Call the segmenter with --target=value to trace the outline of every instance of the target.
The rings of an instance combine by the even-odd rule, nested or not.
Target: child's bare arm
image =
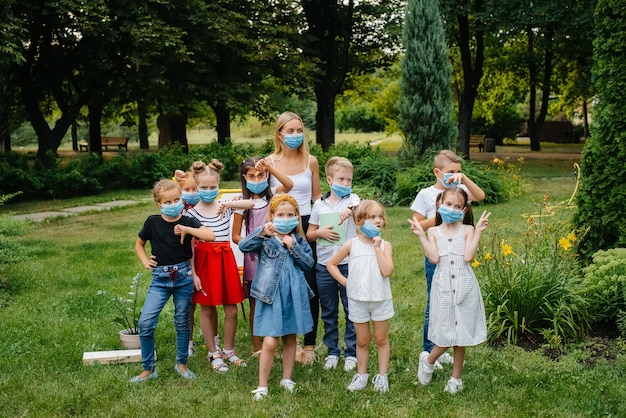
[[[384,252],[380,247],[381,238],[378,236],[374,238],[374,247],[378,264],[382,275],[385,277],[389,277],[393,274],[394,268],[392,256],[392,247],[390,243],[386,241],[384,243]]]
[[[475,257],[479,244],[480,238],[483,232],[487,227],[489,222],[488,220],[491,214],[489,211],[489,213],[485,210],[477,222],[474,230],[472,227],[472,230],[468,235],[466,239],[466,244],[464,256],[464,260],[467,262],[471,262]]]
[[[421,225],[421,223],[414,219],[409,219],[408,221],[411,225],[411,229],[414,234],[419,238],[421,244],[424,249],[426,255],[431,263],[435,264],[438,263],[439,258],[436,246],[436,243],[434,243],[434,235],[432,238],[432,242],[430,236],[435,234],[431,234],[427,237],[425,232]]]
[[[138,257],[146,269],[150,269],[154,268],[157,264],[155,256],[148,257],[145,246],[146,242],[140,238],[137,238],[135,245],[135,250]]]
[[[469,199],[475,202],[482,202],[485,198],[485,194],[483,190],[477,185],[467,176],[464,174],[462,174],[461,184],[465,186],[467,190]]]
[[[347,282],[347,278],[342,274],[338,267],[339,263],[350,253],[352,244],[351,240],[344,243],[335,254],[331,257],[326,266],[329,273],[337,282],[346,287]]]
[[[275,168],[267,159],[261,159],[255,166],[255,168],[269,172],[269,173],[279,181],[281,185],[277,187],[276,192],[281,192],[288,193],[293,187],[293,182],[291,178]]]
[[[237,245],[242,238],[241,232],[242,230],[243,221],[243,217],[240,213],[235,213],[234,215],[232,227],[231,232],[231,237],[232,241]]]
[[[179,235],[181,238],[180,242],[183,244],[186,235],[191,235],[195,237],[204,241],[214,241],[216,237],[214,232],[210,228],[203,226],[196,228],[179,224],[176,224],[174,228],[175,235]]]
[[[255,202],[251,199],[242,199],[240,200],[231,200],[220,203],[222,211],[218,208],[217,214],[222,213],[223,208],[238,209],[250,209],[254,208]]]
[[[436,217],[434,216],[430,218],[425,218],[425,216],[418,213],[419,212],[414,212],[414,219],[418,221],[424,231],[426,231],[430,228],[434,226],[436,221]]]

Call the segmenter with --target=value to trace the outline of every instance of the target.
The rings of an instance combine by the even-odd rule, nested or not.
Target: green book
[[[320,215],[320,223],[319,228],[321,229],[332,225],[332,230],[338,233],[340,236],[339,240],[331,242],[325,239],[320,239],[320,246],[342,245],[345,241],[346,229],[346,220],[339,226],[340,218],[340,213],[336,213],[328,213]]]

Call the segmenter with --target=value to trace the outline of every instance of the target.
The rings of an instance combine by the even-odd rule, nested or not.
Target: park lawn
[[[140,364],[82,366],[82,352],[121,349],[117,335],[119,327],[111,323],[113,313],[105,298],[96,295],[100,289],[124,296],[134,274],[144,271],[133,251],[135,236],[148,215],[157,211],[146,190],[145,201],[130,207],[33,224],[27,233],[14,239],[24,247],[23,261],[1,267],[0,273],[12,280],[12,298],[0,313],[0,417],[31,416],[144,416],[167,417],[176,415],[261,417],[280,416],[349,417],[412,416],[474,417],[529,416],[571,417],[597,415],[626,416],[625,358],[622,353],[612,360],[599,359],[592,368],[584,362],[592,355],[578,345],[568,346],[568,354],[553,362],[539,351],[526,351],[518,347],[492,347],[486,344],[468,349],[464,376],[465,390],[454,397],[442,392],[451,370],[449,365],[436,373],[430,386],[423,387],[416,381],[417,359],[420,352],[425,291],[423,272],[423,252],[406,224],[411,211],[405,207],[388,208],[389,225],[383,236],[393,244],[395,267],[392,283],[396,316],[390,321],[391,359],[389,376],[390,392],[382,396],[369,387],[355,394],[345,391],[352,375],[342,370],[323,371],[322,321],[318,338],[320,361],[311,367],[296,366],[293,377],[297,389],[294,394],[285,393],[278,385],[282,368],[279,360],[272,371],[269,397],[262,402],[253,401],[250,391],[257,386],[258,363],[249,356],[252,349],[246,320],[240,315],[235,348],[250,363],[246,369],[233,369],[223,376],[213,372],[206,360],[206,348],[200,347],[188,363],[199,379],[185,382],[174,372],[175,342],[172,304],[165,306],[156,335],[160,379],[136,386],[127,381],[141,370]],[[474,211],[492,211],[491,228],[506,228],[513,235],[524,230],[524,214],[534,211],[548,191],[554,204],[569,200],[576,179],[563,168],[553,171],[551,178],[531,174],[528,195],[497,205],[480,205]],[[376,373],[376,354],[372,347],[369,367],[370,377]],[[144,296],[150,275],[144,272],[140,291]],[[197,329],[194,340],[200,345],[201,337]]]

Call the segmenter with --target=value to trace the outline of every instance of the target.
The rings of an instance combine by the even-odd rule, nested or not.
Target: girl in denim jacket
[[[295,385],[291,378],[295,362],[296,346],[296,336],[310,331],[313,327],[309,303],[312,292],[308,286],[303,272],[313,268],[314,264],[312,253],[301,226],[298,205],[294,198],[286,194],[276,194],[269,203],[268,222],[257,229],[240,241],[239,248],[244,253],[256,253],[258,257],[258,265],[250,290],[251,296],[257,300],[254,322],[254,336],[264,336],[260,358],[259,373],[259,385],[253,392],[255,401],[263,399],[268,394],[268,381],[278,343],[278,338],[282,336],[283,348],[283,374],[280,385],[292,393]]]

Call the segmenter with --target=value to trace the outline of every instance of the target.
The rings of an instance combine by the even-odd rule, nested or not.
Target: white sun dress
[[[439,255],[439,260],[434,273],[430,297],[430,311],[428,339],[440,347],[463,346],[474,346],[487,340],[487,332],[484,305],[479,285],[471,265],[464,260],[465,240],[463,233],[464,228],[460,228],[458,233],[450,238],[444,237],[437,226],[436,230],[437,236],[436,242]]]

